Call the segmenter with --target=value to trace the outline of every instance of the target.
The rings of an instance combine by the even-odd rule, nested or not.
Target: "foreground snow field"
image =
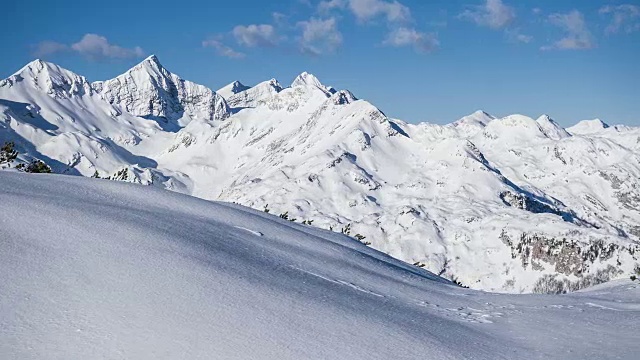
[[[487,293],[460,288],[426,271],[393,259],[346,236],[283,220],[261,212],[231,204],[211,202],[152,187],[59,175],[32,175],[0,171],[0,359],[160,359],[531,359],[636,359],[640,351],[640,284],[623,279],[569,295],[512,295]]]

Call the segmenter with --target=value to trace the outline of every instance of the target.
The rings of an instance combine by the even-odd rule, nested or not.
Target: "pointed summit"
[[[156,55],[154,54],[153,54],[149,56],[143,61],[147,61],[155,63],[159,65],[160,65],[159,61]]]
[[[226,99],[227,99],[233,95],[249,89],[250,89],[250,87],[243,84],[239,81],[235,81],[223,87],[216,91],[217,93]]]
[[[80,96],[86,93],[91,93],[92,89],[86,78],[52,63],[44,61],[40,59],[36,59],[28,64],[5,80],[0,81],[0,87],[12,87],[22,82],[26,86],[31,86],[38,90],[43,91],[56,98],[61,98],[79,95]]]
[[[557,140],[571,136],[567,131],[558,124],[549,116],[545,114],[539,117],[536,121],[545,135],[549,138],[554,139],[552,140]]]
[[[292,83],[291,86],[292,87],[300,86],[309,85],[320,87],[324,86],[319,80],[316,76],[305,71],[296,77]]]
[[[171,124],[174,129],[177,125],[184,126],[192,120],[197,119],[205,121],[226,119],[229,115],[230,111],[224,99],[206,87],[187,81],[172,73],[163,67],[155,55],[151,55],[123,74],[113,79],[93,84],[102,97],[111,104],[120,106],[125,111],[140,117],[159,118],[161,122]]]
[[[479,110],[458,120],[451,124],[456,127],[478,127],[482,128],[486,126],[490,122],[495,119],[495,117],[482,110]]]
[[[163,67],[156,55],[151,55],[127,71],[127,73],[145,73],[152,77],[164,76],[165,77],[171,77],[173,74]]]
[[[331,87],[323,85],[316,76],[307,72],[303,72],[295,78],[291,85],[292,88],[302,86],[312,86],[317,88],[323,91],[329,96],[337,92],[335,89]]]

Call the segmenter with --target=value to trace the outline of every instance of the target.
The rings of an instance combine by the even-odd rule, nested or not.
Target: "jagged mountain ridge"
[[[45,87],[22,86],[15,75],[0,83],[0,141],[11,138],[25,154],[51,161],[58,171],[89,176],[96,171],[107,176],[126,168],[126,180],[160,186],[207,199],[233,201],[260,209],[265,207],[301,220],[314,220],[314,225],[338,230],[351,222],[353,235],[359,233],[377,249],[475,288],[509,292],[560,291],[623,275],[636,264],[640,227],[640,189],[639,128],[606,127],[583,135],[580,124],[566,130],[546,115],[535,120],[518,114],[499,119],[480,111],[448,125],[421,124],[413,125],[387,117],[381,110],[345,90],[337,91],[304,72],[287,88],[274,79],[243,89],[238,86],[226,100],[210,90],[182,80],[162,67],[154,56],[114,80],[91,83],[65,70],[62,77],[51,76],[52,89],[68,89],[63,97]],[[19,77],[30,79],[28,72]]]

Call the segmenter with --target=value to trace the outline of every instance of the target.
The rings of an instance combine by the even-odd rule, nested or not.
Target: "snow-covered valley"
[[[337,91],[304,72],[287,87],[272,79],[251,87],[235,82],[217,92],[169,73],[154,55],[117,78],[93,83],[53,64],[36,60],[0,83],[0,143],[13,140],[20,155],[16,163],[38,158],[61,174],[106,177],[158,187],[206,199],[233,202],[303,221],[313,221],[313,226],[336,231],[347,228],[373,248],[447,278],[475,289],[514,293],[571,291],[613,279],[628,278],[640,260],[640,128],[607,125],[599,120],[584,121],[566,130],[545,114],[537,119],[519,115],[497,118],[480,111],[447,125],[411,124],[387,117],[381,110],[346,90]]]
[[[635,359],[640,351],[640,282],[618,280],[567,295],[525,295],[495,294],[461,288],[425,270],[387,256],[347,236],[290,221],[231,203],[211,202],[152,187],[105,180],[57,175],[26,174],[0,171],[0,254],[0,359],[164,358],[169,359],[472,359]]]

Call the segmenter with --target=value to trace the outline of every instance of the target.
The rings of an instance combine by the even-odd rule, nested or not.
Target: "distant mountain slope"
[[[640,321],[640,284],[627,280],[566,296],[497,295],[460,288],[426,271],[386,256],[343,235],[295,223],[236,205],[206,201],[161,190],[110,181],[55,175],[32,175],[2,172],[0,194],[0,252],[4,255],[0,267],[0,354],[7,359],[48,358],[81,359],[87,358],[226,359],[486,359],[540,358],[551,359],[634,358],[640,350],[637,338]]]
[[[535,119],[520,114],[499,118],[480,111],[447,125],[411,124],[387,117],[382,111],[346,90],[338,91],[305,71],[285,88],[275,78],[250,87],[231,83],[226,98],[168,72],[153,55],[114,80],[90,83],[82,77],[48,62],[36,61],[0,83],[0,142],[14,140],[24,162],[37,157],[50,164],[56,172],[88,176],[95,175],[165,188],[207,199],[233,202],[312,222],[314,226],[339,231],[346,229],[379,250],[473,288],[506,292],[559,292],[570,291],[628,275],[640,258],[640,128],[604,125],[589,121],[565,130],[547,114]]]

